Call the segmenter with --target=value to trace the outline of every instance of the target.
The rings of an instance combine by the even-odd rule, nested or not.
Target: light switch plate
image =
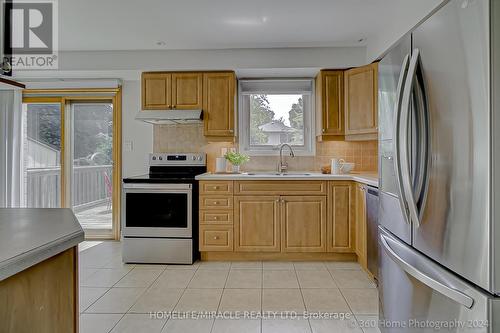
[[[125,140],[127,141],[124,141],[123,145],[124,149],[124,151],[129,152],[133,151],[133,141],[129,140]]]

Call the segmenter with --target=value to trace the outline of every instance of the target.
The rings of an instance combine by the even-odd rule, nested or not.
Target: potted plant
[[[232,164],[234,173],[239,173],[240,171],[240,166],[244,163],[250,160],[249,156],[238,152],[228,152],[223,156]]]

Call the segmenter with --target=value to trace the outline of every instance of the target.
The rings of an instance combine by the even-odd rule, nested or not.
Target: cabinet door
[[[326,226],[327,204],[325,196],[283,196],[281,199],[281,236],[282,252],[326,252]]]
[[[366,207],[365,196],[366,186],[362,184],[356,184],[356,188],[355,192],[356,202],[356,253],[358,257],[358,261],[361,266],[366,269],[367,267],[367,256],[366,233]]]
[[[202,83],[203,73],[172,73],[172,103],[174,109],[202,109]]]
[[[327,252],[355,252],[354,245],[354,228],[353,219],[354,215],[353,194],[352,182],[332,181],[329,184],[329,193],[327,233]]]
[[[142,110],[163,110],[171,108],[171,81],[172,75],[165,73],[142,73]]]
[[[377,133],[378,129],[378,118],[377,97],[378,91],[377,84],[378,80],[377,69],[377,63],[348,70],[344,73],[345,83],[345,114],[346,112],[345,131],[346,135],[365,134]]]
[[[279,196],[234,196],[234,248],[236,252],[280,252],[280,241]]]
[[[316,83],[318,108],[321,114],[318,114],[318,119],[321,123],[319,127],[322,135],[323,139],[328,140],[328,136],[335,136],[344,135],[344,77],[342,71],[322,71],[318,76]]]
[[[232,73],[205,73],[203,76],[203,90],[204,136],[234,136],[235,79],[235,75]]]

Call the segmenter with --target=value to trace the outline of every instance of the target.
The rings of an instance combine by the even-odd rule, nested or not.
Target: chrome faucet
[[[283,159],[283,149],[285,146],[289,148],[291,157],[295,157],[294,151],[293,151],[292,147],[288,144],[285,143],[280,146],[280,158],[278,166],[278,172],[280,173],[284,173],[287,171],[288,167],[288,163],[284,162]]]

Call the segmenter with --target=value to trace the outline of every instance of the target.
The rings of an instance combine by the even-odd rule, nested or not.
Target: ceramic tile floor
[[[123,332],[141,333],[194,332],[216,333],[223,332],[254,333],[283,332],[298,333],[365,332],[379,332],[377,328],[370,328],[378,317],[378,292],[374,284],[356,263],[328,262],[198,262],[193,265],[130,265],[121,263],[121,244],[117,242],[84,242],[80,248],[80,333]],[[167,319],[166,314],[172,311],[185,317]],[[201,316],[210,312],[226,315],[217,317]],[[259,312],[266,318],[254,318]],[[158,314],[157,318],[151,318],[151,313]],[[324,318],[329,315],[335,318]]]

